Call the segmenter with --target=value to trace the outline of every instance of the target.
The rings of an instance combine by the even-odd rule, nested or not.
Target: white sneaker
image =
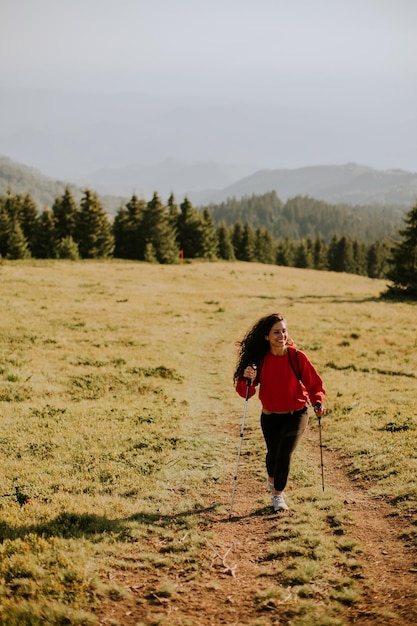
[[[283,494],[278,494],[280,495],[275,495],[271,498],[274,509],[274,512],[277,512],[281,510],[284,511],[289,510],[289,508],[285,502],[285,500]]]
[[[267,481],[267,486],[270,491],[273,496],[275,491],[274,487],[274,484],[270,482],[268,478],[267,477],[266,483]]]

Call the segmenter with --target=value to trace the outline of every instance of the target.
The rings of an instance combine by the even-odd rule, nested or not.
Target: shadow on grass
[[[294,298],[298,304],[302,304],[304,300],[322,300],[327,301],[330,303],[355,303],[359,304],[372,302],[377,303],[389,302],[394,303],[401,303],[405,302],[408,304],[417,304],[417,297],[413,294],[408,295],[404,293],[394,293],[382,292],[377,296],[372,296],[361,298],[353,296],[350,299],[345,296],[308,294]]]
[[[379,296],[371,296],[362,298],[353,296],[349,298],[344,295],[340,296],[341,295],[323,294],[325,295],[317,294],[306,294],[295,297],[287,296],[286,299],[292,302],[296,302],[298,304],[302,304],[312,300],[319,301],[324,301],[330,303],[354,303],[359,304],[373,302],[375,303],[383,301],[383,298]],[[275,296],[253,295],[247,297],[266,299],[275,299]]]
[[[297,301],[297,304],[303,304],[303,301],[312,300],[320,300],[325,301],[329,303],[354,303],[358,304],[367,303],[373,303],[381,302],[384,300],[379,296],[372,296],[361,298],[353,296],[350,299],[345,296],[332,295],[306,294],[293,299]]]
[[[22,539],[31,534],[46,538],[52,537],[71,538],[91,538],[100,534],[108,534],[119,535],[119,540],[123,541],[125,532],[129,523],[134,521],[151,526],[168,527],[174,525],[187,525],[187,518],[193,516],[215,511],[218,505],[200,509],[196,508],[167,515],[157,513],[137,513],[125,519],[109,519],[104,516],[93,514],[62,513],[49,522],[24,526],[12,526],[0,520],[0,541]]]
[[[196,508],[167,515],[156,512],[157,513],[144,513],[140,512],[132,515],[125,521],[136,521],[148,525],[169,526],[174,522],[181,524],[186,524],[188,518],[193,516],[216,512],[221,505],[216,504],[209,507],[200,508]]]
[[[22,539],[27,536],[32,534],[47,538],[49,537],[78,538],[91,536],[106,533],[118,533],[122,531],[124,527],[120,520],[110,520],[103,516],[92,514],[61,513],[54,519],[46,523],[17,527],[19,526],[10,526],[6,522],[0,521],[0,542],[7,540]]]

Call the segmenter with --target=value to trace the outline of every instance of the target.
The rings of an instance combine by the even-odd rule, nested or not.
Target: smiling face
[[[286,326],[286,322],[283,320],[275,323],[271,328],[269,334],[264,337],[270,343],[270,349],[272,353],[277,355],[281,355],[285,353],[288,338],[288,334]]]

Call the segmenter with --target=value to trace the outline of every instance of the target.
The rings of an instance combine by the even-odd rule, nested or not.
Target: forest
[[[70,187],[66,187],[64,193],[56,197],[51,207],[45,207],[40,211],[29,193],[16,195],[10,190],[0,197],[0,256],[5,259],[48,258],[86,259],[111,257],[166,264],[194,259],[256,262],[364,275],[373,278],[389,277],[393,249],[398,242],[400,218],[404,219],[403,210],[377,207],[358,207],[334,206],[306,197],[296,196],[283,204],[274,192],[257,196],[246,197],[239,201],[231,199],[223,204],[197,208],[186,198],[178,205],[172,193],[165,204],[156,191],[149,201],[134,195],[118,209],[113,219],[109,217],[96,192],[86,189],[79,203],[75,200]]]
[[[232,198],[219,204],[209,204],[209,209],[215,223],[225,220],[226,224],[230,226],[239,221],[249,223],[254,227],[260,226],[268,229],[274,238],[288,238],[298,240],[309,236],[315,238],[319,233],[327,243],[336,234],[345,235],[349,238],[371,243],[377,240],[383,240],[395,235],[402,222],[405,211],[404,206],[375,204],[365,205],[332,204],[307,196],[296,195],[283,203],[275,191],[260,195],[249,195],[239,200]]]

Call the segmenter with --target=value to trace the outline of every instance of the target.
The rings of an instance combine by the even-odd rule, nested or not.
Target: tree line
[[[196,209],[186,197],[179,205],[172,193],[165,205],[156,191],[149,202],[134,195],[118,210],[112,222],[95,192],[87,189],[78,204],[75,200],[68,186],[63,195],[56,198],[51,208],[45,207],[40,213],[30,195],[14,194],[10,191],[0,198],[0,256],[7,259],[44,258],[90,259],[112,257],[165,264],[178,263],[180,259],[235,260],[358,274],[374,278],[388,278],[393,275],[392,260],[403,263],[409,258],[409,254],[400,254],[402,243],[392,244],[386,240],[369,243],[335,232],[328,242],[319,232],[313,238],[310,234],[298,239],[287,236],[275,238],[268,228],[238,220],[233,224],[227,224],[224,218],[216,225],[209,208]],[[401,271],[394,276],[394,281],[398,282]],[[417,242],[412,258],[416,258]]]
[[[275,239],[288,237],[293,240],[299,240],[308,236],[314,237],[320,233],[325,241],[329,241],[335,233],[343,233],[352,238],[371,243],[376,240],[384,240],[396,234],[402,223],[405,212],[404,206],[375,204],[363,205],[332,204],[307,196],[296,195],[283,202],[274,190],[260,195],[252,194],[239,199],[232,197],[218,204],[210,203],[208,207],[215,223],[224,220],[229,227],[238,221],[250,223],[253,227],[262,226],[267,228]]]

